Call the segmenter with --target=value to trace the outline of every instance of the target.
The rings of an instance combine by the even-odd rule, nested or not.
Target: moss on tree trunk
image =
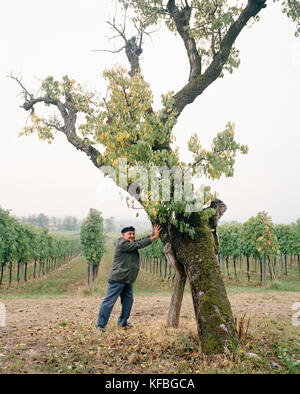
[[[215,243],[211,227],[206,223],[198,222],[195,228],[197,234],[194,240],[174,228],[172,230],[172,247],[176,252],[176,256],[184,266],[186,274],[190,284],[197,326],[202,352],[207,354],[231,353],[236,351],[239,343],[232,312],[222,277],[215,250]]]

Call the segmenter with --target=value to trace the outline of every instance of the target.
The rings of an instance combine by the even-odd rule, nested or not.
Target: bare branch
[[[105,52],[114,53],[118,53],[124,49],[126,47],[124,46],[120,48],[120,49],[112,51],[113,50],[100,50],[102,49],[98,50],[90,50],[93,52]]]
[[[14,76],[13,75],[11,71],[11,73],[8,77],[7,75],[6,77],[14,79],[14,80],[18,82],[17,83],[21,86],[22,90],[20,93],[20,94],[24,94],[23,95],[25,99],[25,100],[29,97],[31,99],[33,99],[33,95],[30,94],[24,86],[20,80],[20,79]]]
[[[110,21],[105,22],[107,23],[114,29],[118,32],[120,37],[122,37],[125,41],[125,42],[127,41],[126,37],[124,33],[124,28],[123,31],[120,31],[115,24],[115,22],[114,20],[112,24]]]
[[[124,14],[123,30],[123,32],[124,34],[126,30],[126,26],[127,14],[127,9],[126,7]]]

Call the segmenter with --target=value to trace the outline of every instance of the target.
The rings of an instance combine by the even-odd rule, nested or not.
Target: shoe
[[[106,330],[104,327],[100,326],[96,326],[97,329],[102,332],[105,332]]]
[[[127,325],[122,325],[119,323],[118,322],[118,326],[126,328],[131,328],[134,326],[130,323],[125,324]]]

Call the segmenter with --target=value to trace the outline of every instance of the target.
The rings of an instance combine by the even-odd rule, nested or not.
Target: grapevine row
[[[233,222],[224,224],[218,226],[218,259],[223,277],[231,279],[233,276],[236,280],[246,278],[247,282],[254,278],[259,277],[259,281],[263,286],[266,282],[267,272],[269,273],[270,281],[288,275],[290,271],[292,275],[300,275],[300,218],[295,223],[287,224],[274,224],[267,212],[262,211],[244,223]],[[147,271],[168,279],[174,279],[176,274],[174,268],[168,264],[164,254],[163,245],[161,241],[152,244],[145,248],[140,250],[141,262],[141,268]],[[165,274],[169,270],[169,275]]]
[[[40,229],[29,224],[21,223],[18,220],[11,216],[9,210],[0,209],[0,287],[4,282],[4,277],[7,272],[8,278],[8,286],[10,286],[15,279],[18,282],[25,282],[30,278],[35,278],[38,276],[44,275],[57,269],[62,265],[80,253],[80,244],[79,240],[72,239],[67,239],[63,237],[53,236],[49,233],[48,229],[42,228]]]

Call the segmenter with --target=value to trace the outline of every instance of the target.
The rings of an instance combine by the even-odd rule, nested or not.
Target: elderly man
[[[109,286],[105,298],[104,298],[100,307],[99,314],[96,326],[99,330],[103,332],[108,321],[112,310],[119,296],[121,299],[122,309],[118,321],[118,325],[125,327],[131,327],[131,324],[127,322],[130,315],[133,302],[133,284],[137,277],[139,270],[139,255],[138,250],[147,246],[159,238],[160,231],[163,229],[158,225],[154,225],[152,233],[148,236],[135,241],[135,230],[132,226],[123,228],[121,232],[122,237],[117,240],[112,268],[109,274],[108,280]]]

